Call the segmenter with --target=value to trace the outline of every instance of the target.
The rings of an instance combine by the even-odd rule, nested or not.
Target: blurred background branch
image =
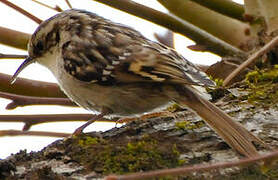
[[[23,49],[23,50],[27,50],[27,46],[30,36],[29,34],[6,28],[0,26],[0,43],[6,45],[16,48]]]
[[[242,48],[252,37],[250,35],[249,25],[238,20],[229,17],[207,8],[203,6],[189,0],[158,0],[162,5],[168,9],[171,13],[192,24],[220,39],[238,48]]]
[[[145,19],[162,26],[168,28],[174,32],[179,33],[186,36],[194,41],[198,44],[200,44],[207,47],[203,50],[212,52],[221,56],[230,55],[234,55],[245,56],[245,53],[237,48],[223,41],[201,29],[173,15],[164,13],[156,10],[134,2],[130,0],[120,0],[114,1],[98,0],[94,0],[96,1],[126,12],[141,18]]]
[[[233,18],[237,19],[241,21],[245,21],[244,16],[244,6],[230,0],[190,0],[197,3],[201,5],[217,12],[227,16]]]

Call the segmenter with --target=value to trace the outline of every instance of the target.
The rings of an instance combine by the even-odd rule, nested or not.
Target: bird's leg
[[[110,111],[108,110],[103,110],[101,113],[90,119],[84,124],[76,129],[72,135],[78,135],[82,133],[85,128],[94,122],[102,118],[106,115],[110,113]]]
[[[99,119],[104,118],[102,117],[106,114],[100,113],[102,114],[97,115],[91,119],[86,122],[86,123],[79,127],[74,131],[73,135],[78,135],[82,133],[85,128],[91,124]]]

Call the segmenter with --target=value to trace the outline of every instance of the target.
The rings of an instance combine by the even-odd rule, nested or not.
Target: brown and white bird
[[[29,57],[24,61],[13,76],[13,82],[20,72],[29,64],[36,62],[46,67],[53,73],[57,80],[60,87],[71,100],[88,110],[98,111],[100,114],[96,117],[77,129],[75,133],[80,133],[87,126],[98,118],[111,115],[126,116],[131,116],[154,111],[173,102],[189,107],[205,120],[206,123],[220,135],[230,146],[243,155],[248,156],[256,156],[258,153],[252,142],[264,143],[255,136],[217,107],[203,97],[207,95],[204,87],[215,85],[204,73],[174,50],[159,43],[148,40],[138,32],[133,29],[117,23],[112,22],[97,15],[83,10],[72,9],[60,13],[41,23],[32,36],[29,43],[28,48]]]

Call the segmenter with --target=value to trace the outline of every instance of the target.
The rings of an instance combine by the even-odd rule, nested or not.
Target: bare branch
[[[277,150],[265,155],[261,155],[256,157],[248,158],[233,162],[229,162],[210,164],[200,164],[192,166],[186,167],[177,168],[160,170],[145,172],[133,173],[133,174],[117,176],[109,176],[104,179],[108,180],[135,180],[144,179],[155,178],[163,176],[175,176],[189,174],[194,172],[209,171],[213,170],[226,168],[240,166],[245,166],[256,163],[256,162],[263,161],[263,162],[270,161],[277,158],[278,156],[278,150]]]
[[[245,21],[243,17],[244,17],[244,6],[230,0],[190,0],[197,3],[210,9],[220,13],[227,16],[243,21]]]
[[[21,49],[26,50],[27,48],[28,41],[30,37],[30,34],[25,33],[17,31],[2,27],[0,27],[0,43],[3,44],[17,48]]]
[[[29,18],[35,22],[39,24],[43,21],[41,20],[35,16],[31,14],[25,10],[10,2],[6,0],[0,0],[0,2],[1,2],[6,5],[14,9],[24,15]]]
[[[12,102],[7,105],[6,108],[7,109],[11,110],[12,109],[16,109],[14,108],[21,107],[31,105],[54,105],[73,106],[77,106],[76,104],[71,101],[67,98],[51,98],[41,97],[25,96],[8,93],[2,92],[0,92],[0,97],[12,100]]]
[[[91,119],[97,115],[89,114],[39,114],[37,115],[0,115],[0,122],[21,122],[25,123],[23,130],[25,131],[29,130],[31,126],[38,124],[56,122],[62,122],[81,121],[87,121]],[[115,122],[118,120],[116,119],[111,119],[103,118],[97,121],[100,122]]]
[[[24,59],[28,57],[27,55],[22,55],[8,54],[4,54],[0,53],[0,59]]]
[[[10,84],[11,76],[6,74],[0,73],[0,91],[2,92],[6,92],[19,95],[31,96],[44,97],[61,97],[65,98],[66,96],[60,89],[56,83],[52,83],[27,79],[23,78],[18,78],[16,82],[12,85]]]
[[[204,45],[207,51],[210,51],[221,56],[229,55],[233,55],[246,56],[244,52],[217,38],[195,26],[175,16],[163,13],[154,9],[145,6],[134,2],[129,0],[119,0],[115,1],[99,0],[93,0],[99,2],[118,9],[150,21],[157,24],[167,28],[173,31],[181,34],[186,36],[190,38],[198,44]]]
[[[12,130],[0,130],[0,137],[7,136],[37,136],[55,137],[67,137],[71,135],[70,133],[65,133],[51,132],[35,131],[28,131]]]
[[[263,55],[269,51],[273,48],[278,44],[278,36],[277,36],[274,38],[268,43],[264,46],[258,51],[257,51],[253,54],[244,62],[237,68],[224,80],[223,85],[223,86],[227,86],[231,81],[234,77],[235,77],[243,70],[251,64],[259,57]]]
[[[62,12],[63,11],[57,4],[54,9],[53,7],[52,7],[46,4],[36,0],[30,0],[40,5],[48,8],[58,12]]]
[[[72,6],[69,1],[70,0],[65,0],[65,1],[69,7],[70,8],[72,8]]]

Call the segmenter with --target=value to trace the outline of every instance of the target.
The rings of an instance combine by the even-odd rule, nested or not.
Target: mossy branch
[[[274,38],[259,50],[254,53],[245,61],[230,74],[227,76],[223,83],[223,86],[226,86],[230,84],[230,83],[237,75],[251,64],[259,57],[265,54],[272,49],[278,44],[278,36],[277,36]]]
[[[105,1],[107,0],[94,0],[107,5],[126,12],[141,18],[145,19],[162,26],[168,28],[174,32],[179,33],[188,37],[194,41],[198,44],[204,45],[206,48],[205,50],[212,52],[221,56],[230,55],[238,55],[245,56],[245,53],[229,44],[219,39],[189,23],[175,16],[169,15],[145,6],[134,2],[129,0]]]
[[[145,172],[140,172],[127,175],[115,176],[109,176],[104,179],[107,180],[133,180],[146,179],[157,178],[165,176],[176,176],[181,175],[190,174],[194,172],[198,173],[199,172],[210,171],[214,171],[220,169],[236,167],[240,166],[244,166],[253,165],[260,162],[264,162],[265,163],[273,161],[273,159],[277,159],[278,155],[278,150],[276,150],[272,152],[265,155],[261,155],[256,157],[244,159],[232,162],[217,163],[211,164],[201,164],[185,167],[176,168],[160,170]]]

